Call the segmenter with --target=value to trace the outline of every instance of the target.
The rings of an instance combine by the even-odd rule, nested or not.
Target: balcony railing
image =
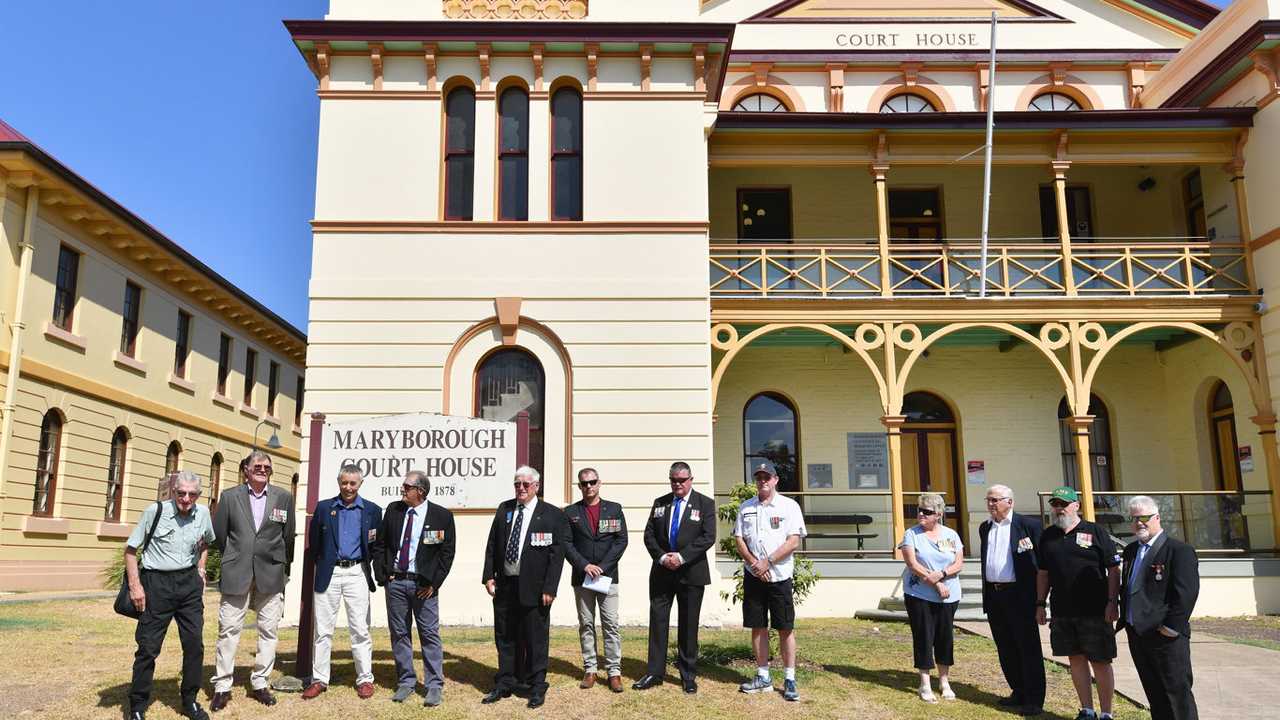
[[[982,264],[980,244],[969,240],[939,244],[890,244],[885,253],[874,240],[815,243],[727,244],[713,243],[710,248],[710,290],[712,298],[816,298],[849,299],[864,297],[978,297]],[[992,241],[988,246],[986,295],[996,297],[1084,296],[1089,297],[1216,296],[1253,294],[1244,244],[1211,242],[1200,239],[1132,239],[1102,238],[1076,241],[1067,249],[1055,241],[1028,239]]]

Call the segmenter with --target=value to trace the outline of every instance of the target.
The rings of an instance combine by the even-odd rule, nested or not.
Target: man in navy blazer
[[[369,632],[370,618],[370,594],[376,590],[370,568],[373,557],[370,547],[381,523],[382,511],[378,505],[361,497],[358,493],[364,479],[358,466],[348,464],[340,469],[338,476],[339,496],[318,502],[309,526],[309,545],[314,551],[315,563],[314,600],[315,632],[313,668],[311,682],[301,695],[304,700],[315,698],[327,689],[330,679],[330,659],[333,633],[339,605],[345,606],[356,675],[357,696],[365,700],[373,695],[372,644]]]
[[[1010,697],[999,701],[1001,706],[1013,708],[1028,716],[1039,715],[1042,711],[1046,684],[1044,667],[1036,616],[1037,549],[1043,526],[1036,518],[1015,513],[1013,491],[1005,485],[993,485],[988,491],[985,502],[991,518],[980,525],[983,608],[987,616],[1003,673],[1012,693]]]

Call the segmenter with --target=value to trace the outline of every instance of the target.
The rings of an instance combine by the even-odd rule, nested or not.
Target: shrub
[[[123,546],[121,551],[113,556],[112,561],[105,566],[100,575],[104,589],[117,590],[123,581],[125,570]],[[208,551],[208,556],[206,562],[206,586],[214,586],[220,578],[220,568],[221,554],[219,550],[211,547]]]

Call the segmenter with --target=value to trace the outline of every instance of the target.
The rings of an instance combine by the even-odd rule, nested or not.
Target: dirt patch
[[[1193,632],[1201,632],[1217,636],[1229,641],[1280,650],[1280,616],[1265,615],[1263,616],[1219,618],[1197,618],[1192,621]]]

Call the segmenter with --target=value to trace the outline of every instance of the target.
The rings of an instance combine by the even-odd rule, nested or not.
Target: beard
[[[1076,522],[1076,516],[1065,513],[1057,515],[1053,518],[1053,524],[1061,530],[1066,531]]]
[[[1139,542],[1146,543],[1151,539],[1151,531],[1146,528],[1135,530],[1135,537]]]

